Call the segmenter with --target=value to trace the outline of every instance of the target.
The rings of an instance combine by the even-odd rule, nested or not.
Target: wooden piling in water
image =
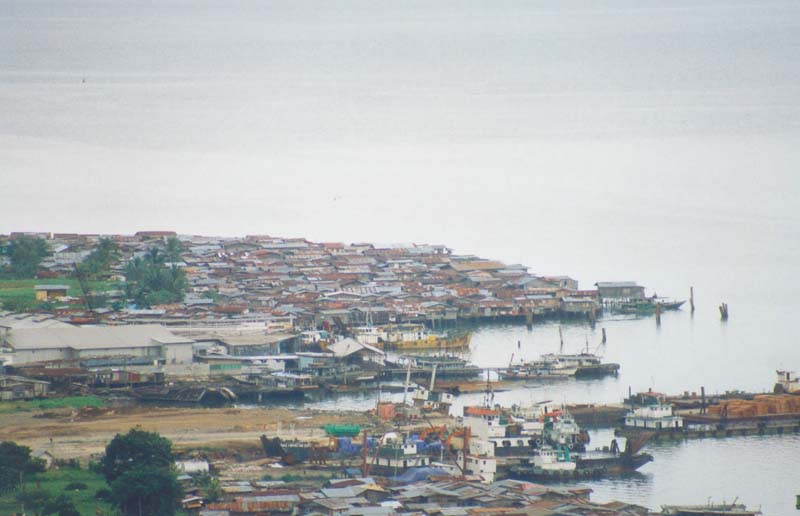
[[[695,311],[694,294],[693,286],[691,287],[690,288],[690,299],[689,297],[690,303],[690,308],[692,315]]]
[[[722,322],[723,321],[727,321],[729,316],[728,307],[727,303],[723,302],[719,307]]]
[[[706,405],[705,390],[704,386],[701,386],[701,414],[705,414],[706,412]]]
[[[604,328],[602,328],[602,342],[604,345],[607,341],[606,329]]]
[[[660,326],[661,322],[661,312],[662,308],[660,303],[656,303],[655,308],[655,314],[656,324]]]

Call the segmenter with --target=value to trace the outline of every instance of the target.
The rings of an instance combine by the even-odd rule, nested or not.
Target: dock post
[[[719,307],[722,322],[723,321],[727,321],[729,316],[727,303],[723,302]]]
[[[533,325],[534,319],[534,313],[532,309],[526,314],[526,325],[528,329],[531,329]]]
[[[606,328],[602,328],[602,342],[604,345],[607,341]]]
[[[694,314],[695,310],[694,295],[693,285],[690,288],[690,299],[689,297],[691,314]]]
[[[705,392],[704,386],[701,386],[701,414],[705,414],[706,413],[706,409]]]
[[[660,326],[661,322],[661,304],[657,302],[656,301],[655,310],[655,317],[657,326]]]

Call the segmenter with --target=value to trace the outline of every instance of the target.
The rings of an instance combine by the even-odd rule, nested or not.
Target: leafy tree
[[[172,262],[178,262],[182,260],[181,256],[184,250],[182,242],[178,238],[173,236],[168,239],[166,243],[165,249],[165,253],[167,261]]]
[[[0,442],[0,492],[6,491],[16,486],[21,483],[25,475],[32,473],[41,472],[45,470],[44,462],[38,459],[31,457],[31,449],[25,446],[18,445],[12,441]]]
[[[48,516],[52,515],[59,516],[81,516],[75,505],[68,497],[61,493],[57,498],[53,499],[47,503],[42,511],[42,516]]]
[[[174,266],[166,267],[166,256],[156,248],[152,248],[142,257],[137,257],[128,262],[126,269],[126,295],[138,305],[143,306],[180,301],[183,296],[188,285],[185,273],[181,268]]]
[[[156,433],[132,428],[126,435],[117,434],[106,448],[105,455],[101,463],[102,473],[110,484],[129,470],[139,467],[152,467],[164,469],[168,469],[172,467],[174,460],[170,441]]]
[[[13,239],[9,246],[9,252],[11,263],[11,268],[14,275],[19,278],[31,278],[35,277],[41,263],[44,258],[52,254],[48,245],[44,239],[23,235]]]
[[[78,274],[82,274],[89,277],[96,277],[100,275],[107,274],[110,270],[111,265],[120,259],[119,247],[115,241],[109,238],[101,238],[97,246],[78,267]]]
[[[23,505],[26,510],[31,510],[37,515],[46,514],[43,512],[53,501],[50,494],[46,491],[42,489],[30,489],[25,491],[21,491],[16,494],[17,501]]]
[[[171,303],[176,299],[173,293],[167,290],[159,290],[157,291],[148,293],[144,297],[145,304],[149,306]]]
[[[222,497],[223,493],[221,485],[217,478],[211,478],[205,488],[205,499],[210,502],[214,502],[219,501]]]
[[[181,495],[181,490],[172,467],[174,462],[170,441],[158,434],[132,428],[127,434],[116,436],[106,448],[106,453],[102,463],[103,473],[111,487],[111,498],[120,508],[125,516],[132,516],[156,514],[167,516],[173,515]]]
[[[171,516],[175,514],[182,492],[175,474],[169,469],[147,466],[142,466],[128,470],[111,483],[112,499],[120,508],[124,516],[135,516],[150,515]]]

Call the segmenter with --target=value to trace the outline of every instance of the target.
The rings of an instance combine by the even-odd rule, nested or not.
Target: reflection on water
[[[711,496],[715,502],[730,501],[737,497],[744,503],[761,508],[767,516],[788,515],[795,512],[794,497],[798,490],[796,476],[789,472],[796,470],[800,457],[800,435],[781,436],[756,436],[719,439],[692,440],[679,443],[664,443],[648,446],[647,451],[654,456],[654,461],[641,468],[640,474],[622,478],[607,479],[582,483],[594,489],[593,499],[600,501],[619,500],[655,508],[665,504],[686,503],[705,503]]]
[[[589,349],[603,355],[607,361],[621,363],[620,376],[589,380],[567,379],[553,382],[517,384],[513,389],[494,393],[493,402],[504,405],[546,400],[569,403],[600,402],[619,403],[631,387],[634,392],[648,388],[669,393],[698,390],[702,384],[710,394],[736,388],[752,391],[767,391],[773,386],[775,364],[764,356],[764,347],[748,345],[755,340],[760,326],[753,321],[724,325],[710,310],[692,317],[686,310],[662,315],[662,326],[657,328],[652,317],[634,318],[610,317],[599,321],[594,329],[583,323],[562,324],[566,352],[578,352],[589,343]],[[601,501],[620,500],[653,508],[669,503],[705,503],[711,497],[713,501],[732,500],[738,496],[743,503],[762,507],[765,515],[786,515],[794,512],[794,496],[800,488],[795,481],[795,472],[800,459],[800,436],[760,436],[697,440],[649,445],[646,449],[655,459],[633,475],[582,483],[594,489],[594,499]],[[532,360],[544,353],[559,352],[558,322],[544,322],[528,330],[525,326],[499,325],[481,328],[475,332],[466,358],[481,367],[505,367],[514,353],[514,360]],[[374,406],[377,396],[373,393],[360,393],[310,402],[305,406],[335,410],[365,410]],[[484,403],[485,393],[471,393],[458,397],[452,413],[459,414],[464,405]],[[769,356],[796,357],[797,351],[776,338],[769,351]],[[593,448],[608,445],[613,437],[611,428],[591,431]],[[381,393],[381,400],[402,401],[402,393]],[[602,327],[608,331],[608,344],[599,346]]]

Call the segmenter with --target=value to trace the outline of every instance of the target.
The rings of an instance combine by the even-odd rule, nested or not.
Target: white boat
[[[568,451],[563,449],[558,449],[548,446],[544,446],[534,452],[532,463],[535,467],[547,472],[564,471],[574,471],[577,466],[576,462],[572,460]]]
[[[625,416],[625,430],[672,431],[682,431],[684,426],[683,418],[675,414],[672,405],[660,403],[635,408]]]

